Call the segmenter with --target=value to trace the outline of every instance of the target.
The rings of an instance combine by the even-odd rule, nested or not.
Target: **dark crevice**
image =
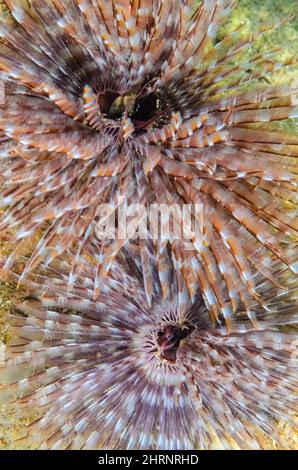
[[[98,105],[101,113],[112,120],[119,121],[123,119],[126,112],[134,124],[137,132],[140,131],[145,130],[152,124],[153,124],[159,113],[160,99],[153,93],[135,100],[133,95],[122,96],[113,91],[106,91],[106,92],[98,95]]]
[[[101,113],[104,114],[108,115],[114,102],[119,96],[120,95],[115,92],[107,91],[106,92],[98,95],[98,105]],[[111,119],[113,119],[112,116]]]
[[[171,362],[175,362],[177,358],[177,354],[180,344],[181,340],[185,338],[191,334],[194,330],[194,326],[190,325],[181,327],[182,326],[172,324],[168,324],[163,327],[157,334],[157,343],[160,349],[161,355],[163,358]]]

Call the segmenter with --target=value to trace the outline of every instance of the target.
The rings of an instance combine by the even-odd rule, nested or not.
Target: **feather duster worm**
[[[251,306],[256,299],[261,303],[254,281],[256,271],[274,282],[270,262],[279,259],[292,271],[297,272],[297,250],[287,257],[288,243],[295,243],[297,231],[294,209],[297,202],[297,137],[267,130],[264,123],[297,117],[297,82],[285,86],[245,87],[256,79],[295,62],[289,58],[282,64],[275,62],[275,50],[267,54],[254,53],[248,60],[243,54],[254,42],[257,35],[247,35],[239,28],[215,44],[216,31],[235,4],[229,0],[209,0],[195,8],[195,2],[176,0],[114,0],[109,2],[98,0],[31,0],[30,5],[14,0],[4,0],[9,12],[0,24],[0,76],[5,84],[6,101],[0,116],[1,141],[0,148],[4,212],[0,224],[1,233],[15,228],[15,241],[25,241],[44,226],[44,232],[23,273],[23,278],[43,261],[47,264],[77,242],[78,260],[85,245],[93,244],[96,223],[101,220],[100,209],[102,203],[110,203],[114,211],[123,203],[204,204],[204,243],[191,242],[191,250],[182,240],[171,243],[171,252],[194,300],[198,286],[203,292],[206,305],[215,321],[220,315],[230,319],[240,305],[252,317]],[[117,239],[103,243],[96,277],[95,298],[102,278],[126,241]],[[157,242],[153,259],[163,283],[163,264],[167,243]],[[21,242],[3,267],[9,269],[22,250]],[[148,301],[152,299],[152,280],[144,267]],[[147,260],[146,244],[139,244],[143,260]],[[75,268],[68,282],[74,283]],[[287,203],[292,203],[292,210],[285,209]],[[269,26],[257,34],[267,33]],[[224,290],[216,288],[220,282]]]
[[[17,445],[32,444],[37,447],[55,449],[207,449],[212,447],[237,448],[258,448],[264,445],[260,430],[279,442],[274,419],[285,419],[291,421],[297,411],[297,338],[292,334],[280,332],[277,326],[297,322],[296,306],[288,294],[275,292],[271,315],[262,313],[258,331],[248,325],[245,313],[239,314],[232,333],[228,334],[225,326],[213,327],[202,298],[198,295],[194,304],[190,301],[182,276],[174,273],[170,297],[166,302],[160,293],[155,293],[152,307],[148,307],[138,264],[131,259],[129,269],[127,262],[115,262],[97,300],[93,299],[94,264],[86,262],[70,293],[68,287],[68,273],[71,266],[72,252],[66,260],[60,261],[29,283],[30,287],[44,294],[35,300],[29,299],[17,306],[21,315],[11,316],[11,340],[6,349],[6,359],[0,366],[0,401],[9,403],[22,413],[29,411],[31,416],[36,410],[40,417],[30,424],[24,441],[20,440]],[[272,286],[267,282],[261,287],[264,299],[272,299]],[[277,274],[280,266],[274,266]]]

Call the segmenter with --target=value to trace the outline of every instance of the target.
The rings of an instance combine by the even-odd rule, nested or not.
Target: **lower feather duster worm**
[[[279,332],[277,326],[296,322],[295,305],[286,293],[277,295],[279,307],[273,302],[271,314],[260,313],[259,331],[248,325],[244,313],[235,321],[232,333],[228,334],[225,326],[213,327],[201,296],[192,305],[182,278],[174,272],[170,300],[164,302],[161,295],[155,295],[152,307],[147,306],[146,297],[137,264],[130,260],[130,275],[124,262],[114,263],[98,300],[93,300],[94,265],[86,261],[72,291],[68,291],[67,275],[71,256],[29,283],[32,288],[45,293],[39,299],[23,301],[18,307],[22,315],[11,316],[12,338],[6,350],[6,359],[0,369],[1,383],[0,400],[10,403],[20,413],[37,411],[41,416],[29,425],[25,441],[42,448],[60,449],[208,449],[213,447],[236,448],[258,448],[263,446],[260,430],[279,441],[275,428],[275,419],[291,420],[297,410],[297,340],[293,335]],[[263,298],[272,297],[272,288],[269,282],[262,285]]]

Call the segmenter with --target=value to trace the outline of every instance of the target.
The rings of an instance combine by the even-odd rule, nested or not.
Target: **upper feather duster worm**
[[[48,269],[28,284],[39,293],[39,298],[26,300],[18,306],[22,314],[11,317],[10,341],[6,348],[6,361],[0,365],[0,403],[8,402],[23,416],[29,413],[32,422],[24,433],[24,440],[17,441],[13,445],[55,449],[158,449],[259,448],[265,445],[261,431],[284,446],[279,440],[274,419],[291,420],[297,412],[297,339],[295,335],[278,331],[278,325],[287,324],[297,321],[295,303],[288,298],[288,294],[273,292],[270,282],[262,283],[260,276],[256,279],[263,296],[274,309],[277,301],[279,306],[279,315],[260,313],[259,330],[254,330],[248,323],[245,315],[240,315],[230,336],[224,326],[213,327],[201,296],[191,303],[181,275],[174,273],[168,301],[163,300],[161,291],[155,294],[152,308],[148,307],[142,281],[135,256],[127,263],[120,260],[114,263],[97,300],[93,299],[94,277],[94,264],[86,262],[71,291],[68,291],[68,274],[74,253],[69,253],[65,260],[54,263],[53,269]],[[278,276],[280,262],[274,265],[274,273]]]
[[[7,11],[0,24],[0,76],[5,84],[5,102],[0,115],[1,142],[0,147],[3,215],[0,224],[0,231],[16,229],[15,240],[26,240],[43,227],[43,234],[25,269],[23,278],[42,261],[48,264],[69,247],[77,243],[77,262],[85,246],[94,242],[96,224],[101,221],[101,203],[109,203],[113,213],[120,205],[163,203],[169,205],[202,204],[204,208],[203,241],[190,240],[190,245],[182,240],[172,241],[170,254],[181,271],[193,300],[199,285],[214,322],[221,315],[228,320],[240,305],[254,321],[253,301],[266,306],[257,292],[254,277],[259,274],[275,283],[270,263],[279,259],[293,271],[297,271],[297,255],[287,247],[297,235],[297,222],[294,217],[296,198],[298,137],[268,130],[263,123],[297,117],[297,83],[277,86],[245,87],[259,77],[271,75],[281,64],[276,64],[274,54],[252,54],[249,59],[243,53],[255,42],[255,37],[239,29],[216,42],[216,31],[234,4],[228,0],[207,0],[197,7],[195,2],[184,0],[32,0],[28,3],[14,0],[5,0]],[[98,294],[99,279],[106,274],[114,258],[126,242],[126,238],[103,242],[96,273],[95,298]],[[162,285],[165,277],[163,257],[168,248],[166,241],[156,243],[153,259]],[[152,279],[148,274],[148,251],[145,242],[140,244],[148,301],[152,299]],[[4,266],[8,269],[22,249],[22,242]],[[72,265],[69,284],[75,282],[76,272]],[[286,211],[286,204],[292,204],[292,211]],[[291,58],[283,65],[291,65]]]

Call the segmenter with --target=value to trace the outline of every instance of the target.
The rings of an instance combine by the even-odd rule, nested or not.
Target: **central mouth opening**
[[[160,101],[157,95],[153,93],[147,95],[139,98],[132,94],[124,96],[122,96],[114,92],[106,91],[106,92],[98,96],[98,103],[101,113],[105,115],[108,119],[118,121],[122,120],[126,112],[132,121],[137,131],[140,130],[144,130],[152,124],[158,115],[160,106]]]
[[[152,93],[140,99],[135,102],[134,110],[131,115],[131,119],[136,123],[146,123],[153,120],[156,116],[158,112],[159,106],[159,99],[155,96],[156,95]]]
[[[167,324],[157,332],[157,342],[161,355],[161,357],[168,361],[172,362],[176,362],[177,357],[177,353],[180,345],[181,340],[182,340],[188,336],[193,332],[195,328],[191,325],[183,325],[183,326],[172,324]]]

